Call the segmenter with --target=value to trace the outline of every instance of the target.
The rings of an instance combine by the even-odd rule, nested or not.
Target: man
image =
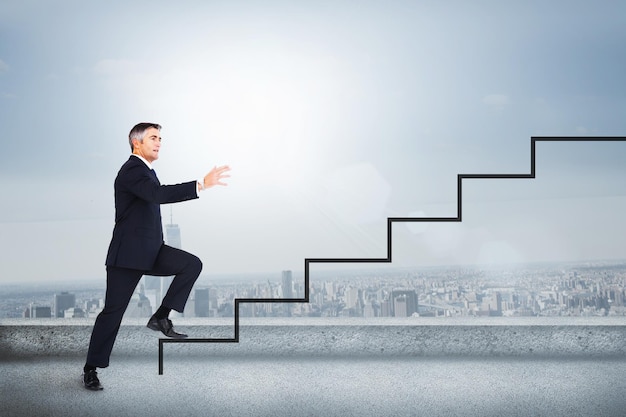
[[[226,166],[214,167],[203,179],[175,185],[161,185],[152,167],[152,163],[158,159],[161,144],[160,125],[153,123],[139,123],[128,133],[132,154],[119,171],[114,184],[115,208],[115,225],[106,260],[107,282],[105,305],[95,322],[90,341],[83,377],[84,386],[91,390],[103,390],[95,369],[108,367],[112,349],[125,311],[139,281],[143,275],[166,276],[175,276],[160,306],[147,323],[147,327],[173,338],[185,338],[185,334],[177,333],[168,317],[171,310],[183,311],[191,290],[201,271],[202,265],[200,259],[191,254],[164,244],[160,210],[160,204],[180,202],[197,198],[200,191],[219,185],[228,185],[222,182],[230,168]]]

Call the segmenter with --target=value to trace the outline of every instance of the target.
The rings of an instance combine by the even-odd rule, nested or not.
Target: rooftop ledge
[[[406,318],[240,318],[239,343],[207,343],[196,339],[234,339],[234,318],[173,318],[176,330],[187,333],[195,343],[171,341],[164,345],[165,360],[174,356],[182,357],[199,355],[256,357],[313,356],[372,357],[405,356],[409,357],[450,356],[479,357],[494,356],[540,357],[626,357],[626,317],[534,317],[512,318],[497,317],[429,318],[412,317]],[[0,359],[21,358],[44,356],[85,356],[94,319],[0,319]],[[157,359],[160,334],[144,327],[148,319],[124,319],[112,354],[117,356],[152,355]]]
[[[594,326],[611,325],[626,326],[626,316],[594,316],[584,317],[580,316],[530,317],[465,317],[408,317],[404,318],[394,317],[361,318],[353,317],[240,317],[240,325],[261,326],[266,325],[273,326],[277,325],[292,326],[419,326],[529,326],[572,326],[589,325]],[[35,319],[25,318],[4,319],[0,318],[0,326],[92,326],[96,318],[80,318],[66,319],[44,318]],[[194,326],[229,326],[234,327],[234,318],[198,318],[170,317],[175,325]],[[144,326],[149,318],[124,318],[121,326]]]

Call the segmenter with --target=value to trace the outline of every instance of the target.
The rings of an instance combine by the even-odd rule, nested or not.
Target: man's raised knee
[[[194,255],[192,259],[191,265],[196,272],[197,270],[198,275],[199,275],[203,267],[202,261],[198,257]]]

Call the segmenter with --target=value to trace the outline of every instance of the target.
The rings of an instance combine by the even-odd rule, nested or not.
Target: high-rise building
[[[371,301],[369,301],[365,303],[363,310],[363,317],[368,318],[376,317],[375,316],[375,312]]]
[[[407,317],[409,316],[407,306],[407,299],[406,295],[402,294],[404,295],[399,295],[393,299],[394,311],[395,317]]]
[[[165,226],[166,232],[166,243],[170,246],[180,249],[182,247],[181,240],[180,228],[179,228],[178,224],[174,224],[170,223]]]
[[[180,229],[178,225],[173,223],[173,217],[172,206],[170,206],[170,223],[165,225],[166,232],[165,237],[165,241],[167,245],[180,249],[182,249],[181,236]]]
[[[292,271],[288,270],[284,271],[282,271],[282,297],[285,298],[293,298],[293,286]]]
[[[325,300],[330,301],[336,300],[335,285],[332,281],[327,281],[324,283],[325,299]]]
[[[392,308],[391,304],[393,304],[388,300],[383,300],[382,302],[381,300],[380,312],[380,316],[383,317],[389,317],[393,316],[392,312]]]
[[[210,305],[210,292],[208,288],[203,288],[201,289],[195,289],[194,293],[195,297],[195,302],[194,311],[196,317],[209,317]]]
[[[496,316],[502,316],[502,298],[500,292],[496,292],[494,293],[483,296],[480,307],[480,311],[483,315]]]
[[[209,292],[209,305],[210,309],[215,310],[217,311],[218,307],[217,291],[214,288],[213,290]]]
[[[398,317],[408,317],[418,312],[418,299],[417,294],[415,290],[393,290],[391,294],[391,306],[393,309],[393,316]]]
[[[47,306],[38,306],[32,303],[24,310],[23,316],[26,318],[52,318],[52,311],[51,307]]]
[[[346,308],[355,308],[357,305],[359,301],[359,289],[354,287],[348,287],[345,291],[345,296]]]
[[[293,298],[293,286],[292,271],[288,270],[282,272],[282,298],[288,299]],[[284,308],[284,315],[291,318],[292,312],[292,305],[289,303],[283,304]]]
[[[75,295],[68,292],[62,292],[59,294],[54,294],[54,300],[53,305],[54,317],[59,318],[63,318],[65,310],[75,307]]]

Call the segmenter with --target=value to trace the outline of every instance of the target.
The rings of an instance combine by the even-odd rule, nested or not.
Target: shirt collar
[[[146,160],[146,159],[141,156],[136,154],[132,154],[132,156],[134,156],[138,158],[146,164],[148,168],[152,170],[153,169],[151,163]]]

